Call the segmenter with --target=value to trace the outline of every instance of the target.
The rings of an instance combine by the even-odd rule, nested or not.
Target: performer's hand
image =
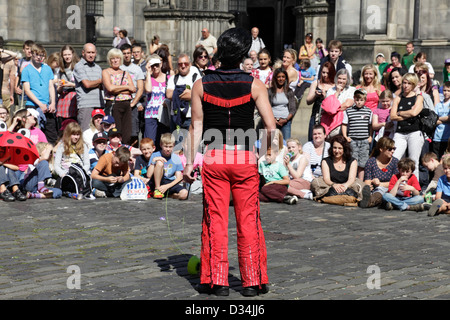
[[[191,184],[195,181],[195,177],[193,175],[193,165],[191,164],[186,164],[186,165],[183,172],[183,177],[184,181]]]

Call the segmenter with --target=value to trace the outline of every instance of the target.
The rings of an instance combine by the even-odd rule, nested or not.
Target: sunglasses
[[[159,68],[160,66],[160,64],[154,64],[150,67],[155,68]]]
[[[396,147],[392,147],[394,148],[387,148],[388,151],[395,151],[396,149]]]
[[[206,55],[202,55],[197,58],[201,59],[206,59],[210,58]]]
[[[189,66],[189,63],[178,63],[179,66]]]

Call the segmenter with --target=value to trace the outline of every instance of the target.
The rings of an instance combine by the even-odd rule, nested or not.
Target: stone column
[[[327,0],[301,0],[299,6],[295,7],[294,11],[297,18],[297,29],[296,42],[299,47],[304,43],[304,38],[305,34],[311,32],[313,35],[314,39],[319,38],[323,39],[325,46],[330,39],[328,39],[328,31],[331,26],[328,22],[329,4]]]

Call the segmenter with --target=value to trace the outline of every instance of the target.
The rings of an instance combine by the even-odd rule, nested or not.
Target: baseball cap
[[[450,64],[450,58],[445,60],[445,64]]]
[[[39,113],[36,109],[32,108],[28,108],[27,110],[34,118],[39,119],[40,117]]]
[[[99,140],[108,140],[108,135],[106,133],[102,132],[97,132],[99,133],[96,133],[93,137],[92,141],[93,143]]]
[[[67,119],[63,121],[60,128],[60,131],[64,131],[68,124],[73,122],[77,122],[76,120],[72,119]]]
[[[101,123],[106,123],[111,124],[115,123],[115,119],[112,116],[108,115],[106,116],[104,116]]]
[[[109,130],[108,133],[108,137],[111,138],[111,137],[119,135],[122,136],[122,134],[117,128],[113,128]]]
[[[105,114],[103,110],[104,109],[94,109],[91,114],[91,116],[92,118],[96,116],[96,115],[100,115],[105,116]]]
[[[378,53],[376,56],[377,59],[379,56],[384,57],[386,56],[382,53]]]

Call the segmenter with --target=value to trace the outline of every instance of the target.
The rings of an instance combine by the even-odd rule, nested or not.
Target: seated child
[[[98,162],[99,158],[103,155],[107,153],[106,150],[107,145],[108,141],[108,137],[106,133],[102,132],[97,132],[99,133],[94,134],[92,141],[93,149],[92,147],[89,151],[90,169],[91,173],[93,169],[94,169]]]
[[[420,194],[421,188],[418,179],[413,173],[415,169],[415,163],[412,159],[404,158],[398,162],[398,166],[399,174],[393,175],[389,184],[388,191],[383,196],[383,198],[386,202],[386,210],[391,210],[395,208],[403,211],[407,210],[420,212],[425,210],[423,203],[424,199]]]
[[[23,195],[19,188],[19,181],[16,176],[15,171],[19,170],[18,166],[10,164],[5,163],[10,159],[9,151],[7,147],[0,147],[0,199],[1,199],[7,202],[11,202],[16,200],[20,201],[24,201],[27,199],[25,195]]]
[[[299,198],[312,199],[312,193],[310,189],[311,185],[311,181],[313,180],[312,172],[307,156],[303,154],[302,147],[298,139],[291,138],[287,140],[287,147],[289,153],[284,157],[285,162],[284,163],[289,172],[290,180],[288,191],[288,195],[294,195]]]
[[[115,197],[115,198],[120,197],[123,188],[130,180],[130,172],[128,164],[131,154],[128,148],[121,146],[114,152],[108,153],[102,156],[99,160],[91,175],[94,196],[98,198]]]
[[[431,152],[428,152],[423,156],[422,161],[423,166],[427,168],[430,173],[433,172],[433,177],[431,181],[429,183],[424,192],[425,195],[430,192],[435,195],[435,189],[436,189],[439,178],[445,174],[444,171],[443,166],[438,159],[438,157],[435,153]]]
[[[134,169],[134,176],[140,178],[146,185],[151,181],[147,177],[147,173],[151,156],[155,150],[155,145],[153,140],[149,138],[143,138],[140,143],[140,149],[143,154],[137,157]]]
[[[137,156],[141,155],[141,153],[140,149],[124,144],[122,144],[122,133],[116,128],[112,128],[108,131],[108,135],[109,141],[106,147],[106,153],[108,153],[116,150],[120,147],[123,146],[127,148],[130,152],[131,153],[129,166],[131,170],[133,170],[135,162]]]
[[[172,152],[175,144],[175,137],[170,133],[161,134],[160,142],[161,150],[152,154],[147,174],[147,178],[151,179],[150,184],[151,191],[155,192],[153,198],[159,199],[163,198],[166,193],[175,199],[184,200],[188,198],[188,191],[179,183],[183,181],[183,168],[180,157]]]
[[[284,202],[290,204],[296,204],[299,199],[295,196],[287,196],[289,183],[290,183],[289,173],[285,166],[277,161],[276,162],[277,153],[272,151],[272,148],[269,147],[265,155],[264,160],[259,162],[259,172],[261,176],[261,182],[262,186],[260,189],[260,201],[267,202],[277,202],[279,203]]]
[[[433,216],[437,214],[450,214],[450,181],[449,183],[450,175],[450,157],[445,157],[442,162],[444,173],[439,179],[437,184],[436,193],[436,198],[432,204],[431,208],[428,211],[428,216]]]
[[[50,164],[52,160],[53,145],[49,143],[39,142],[36,146],[40,156],[33,165],[28,168],[23,176],[23,182],[21,179],[21,185],[23,190],[27,191],[27,198],[35,198],[39,199],[52,198],[56,199],[62,197],[62,190],[58,188],[47,188],[44,183],[53,177],[50,168]]]

